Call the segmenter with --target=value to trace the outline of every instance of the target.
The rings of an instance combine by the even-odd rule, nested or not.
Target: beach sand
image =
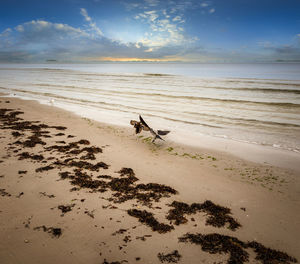
[[[152,143],[147,132],[135,136],[134,129],[107,125],[77,116],[61,109],[15,98],[1,97],[0,164],[0,264],[21,263],[160,263],[230,263],[245,263],[292,263],[300,259],[300,179],[299,170],[254,163],[227,153],[184,146],[169,141]]]

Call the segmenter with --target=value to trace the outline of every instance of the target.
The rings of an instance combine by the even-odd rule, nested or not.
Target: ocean
[[[282,63],[270,64],[195,64],[173,63],[102,63],[100,64],[0,64],[0,92],[25,99],[33,99],[45,104],[57,106],[76,113],[81,116],[110,124],[128,126],[131,119],[138,120],[138,114],[142,115],[149,125],[156,129],[166,129],[172,131],[166,138],[184,143],[191,137],[197,141],[197,137],[207,136],[243,142],[300,153],[300,64],[286,64]]]

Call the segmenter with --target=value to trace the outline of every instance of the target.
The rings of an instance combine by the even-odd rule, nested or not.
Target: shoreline
[[[258,144],[227,138],[225,138],[209,135],[191,133],[188,137],[185,136],[186,132],[182,131],[175,136],[170,135],[166,137],[167,141],[171,144],[179,148],[186,148],[195,152],[203,150],[231,155],[236,158],[240,158],[251,162],[276,166],[287,169],[291,169],[297,172],[300,172],[299,162],[300,164],[300,154],[295,151],[278,148],[271,146],[265,146]],[[63,104],[57,105],[53,105],[43,100],[28,98],[15,97],[7,94],[0,94],[0,95],[9,98],[16,98],[21,100],[38,102],[39,104],[60,109],[67,112],[70,112],[79,117],[89,119],[99,123],[105,126],[111,126],[116,128],[114,129],[127,129],[127,133],[131,133],[132,129],[128,120],[128,125],[120,125],[108,123],[78,114],[71,110],[68,110]]]
[[[140,137],[136,136],[133,130],[109,125],[90,120],[58,108],[15,98],[1,97],[1,109],[8,108],[24,112],[16,116],[25,121],[40,121],[40,123],[28,123],[26,130],[18,130],[21,135],[11,133],[17,131],[2,127],[0,144],[1,152],[1,213],[0,231],[3,235],[5,243],[0,241],[0,258],[9,263],[54,263],[52,261],[72,263],[106,263],[125,260],[130,263],[161,263],[158,254],[167,255],[177,249],[181,257],[179,263],[194,263],[200,260],[208,263],[219,262],[227,263],[230,254],[211,254],[202,250],[199,245],[180,242],[186,233],[219,234],[223,240],[227,236],[236,238],[240,241],[256,241],[267,248],[279,250],[299,260],[300,201],[299,194],[300,180],[297,171],[244,160],[224,152],[181,146],[171,142],[160,142],[154,145],[149,142],[149,133],[142,133]],[[189,204],[198,203],[201,212],[191,211],[183,216],[180,221],[188,221],[177,226],[174,220],[166,219],[173,201]],[[212,208],[229,208],[231,213],[225,217],[225,224],[218,227],[207,224],[209,212],[203,213],[205,201],[212,201]],[[153,214],[158,223],[163,223],[163,229],[155,229],[141,221],[135,214],[144,210]],[[260,263],[255,257],[254,250],[241,247],[241,250],[248,252],[250,262]],[[125,180],[130,183],[120,190],[112,183]],[[150,198],[151,206],[144,200],[139,200],[147,192],[157,199]],[[45,142],[32,147],[22,146],[26,140],[37,142]],[[242,226],[231,229],[227,221],[237,221]],[[44,133],[36,133],[33,125],[46,124],[39,129]],[[69,205],[65,213],[57,207]],[[121,198],[126,200],[121,203],[115,201]],[[90,155],[85,155],[84,147]],[[129,168],[124,171],[122,177],[122,168]],[[171,230],[165,232],[168,225]],[[135,197],[138,192],[140,198]]]

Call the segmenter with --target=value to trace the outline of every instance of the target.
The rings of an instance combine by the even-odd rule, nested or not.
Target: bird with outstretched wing
[[[167,135],[170,131],[163,130],[159,130],[155,131],[147,124],[141,116],[140,114],[139,116],[140,122],[133,120],[130,121],[130,124],[133,125],[136,130],[136,134],[140,133],[142,130],[149,131],[153,136],[152,142],[153,142],[157,139],[165,140],[160,136],[162,136]]]

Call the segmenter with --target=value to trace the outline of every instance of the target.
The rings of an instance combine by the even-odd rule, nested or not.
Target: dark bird
[[[150,127],[148,125],[143,119],[140,114],[139,116],[140,122],[133,120],[130,121],[130,124],[134,126],[136,134],[140,133],[142,130],[146,131],[150,131],[150,133],[155,137],[152,139],[152,143],[153,142],[157,139],[165,140],[159,136],[163,136],[166,135],[171,131],[157,130],[156,132]]]

